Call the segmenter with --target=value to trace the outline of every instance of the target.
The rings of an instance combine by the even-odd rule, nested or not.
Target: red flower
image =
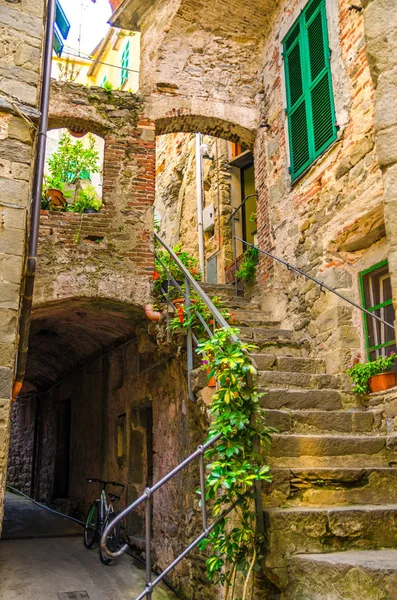
[[[159,274],[156,270],[154,270],[152,275],[153,281],[157,281],[155,280],[159,279],[160,275]]]
[[[178,314],[180,323],[183,323],[184,321],[184,317],[183,308],[180,306],[178,309]]]
[[[214,320],[212,319],[211,318],[209,322],[211,326],[212,325],[214,324]]]

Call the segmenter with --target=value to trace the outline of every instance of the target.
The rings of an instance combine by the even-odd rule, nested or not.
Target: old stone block
[[[20,286],[10,283],[2,282],[0,288],[0,308],[18,309],[19,304]]]
[[[368,136],[365,136],[355,144],[350,154],[350,163],[354,166],[372,150],[374,146],[374,142],[372,138]]]
[[[346,158],[341,160],[341,161],[337,167],[335,172],[335,176],[336,180],[338,180],[346,174],[347,174],[352,167],[352,165],[349,159]]]
[[[2,398],[6,398],[11,396],[12,388],[12,372],[11,368],[4,367],[0,367],[0,394]]]
[[[33,38],[39,38],[41,37],[43,25],[42,18],[36,16],[32,16],[8,6],[3,1],[0,16],[0,24],[12,29],[25,33],[29,32],[29,36]]]
[[[1,142],[0,147],[0,158],[4,158],[11,161],[15,161],[17,163],[24,163],[29,165],[31,160],[32,154],[32,150],[31,146],[22,143],[14,140],[6,139]]]
[[[2,259],[0,254],[1,263],[0,261],[1,267],[0,274],[3,281],[10,283],[19,284],[21,279],[23,263],[23,259],[22,256],[5,255]]]
[[[0,81],[3,93],[7,94],[20,101],[30,105],[35,106],[37,99],[37,89],[35,85],[34,85],[13,79],[2,77]]]
[[[390,31],[397,29],[397,17],[394,0],[375,0],[367,6],[364,14],[365,20],[365,32],[367,39],[371,40],[372,39],[385,34]]]
[[[16,179],[21,180],[23,180],[29,182],[30,180],[30,166],[22,163],[18,163],[14,162],[12,163],[11,164],[11,176]],[[0,176],[4,174],[0,171]]]
[[[16,180],[5,178],[0,178],[0,194],[1,202],[26,206],[28,203],[29,186],[27,182],[20,180]]]
[[[377,133],[376,140],[379,163],[380,166],[383,167],[397,162],[397,126],[393,126],[385,130],[381,130],[381,131]]]
[[[2,225],[7,228],[20,229],[25,229],[26,214],[26,210],[22,208],[17,208],[5,207],[0,205],[0,212]]]
[[[14,255],[18,256],[22,256],[24,252],[25,235],[25,231],[23,230],[7,228],[0,229],[0,253]]]
[[[1,343],[0,341],[0,365],[7,366],[11,367],[15,361],[15,342]],[[16,330],[15,332],[15,338],[16,336]]]
[[[40,65],[40,49],[32,46],[26,43],[23,43],[18,45],[15,55],[15,65],[38,72]]]
[[[397,164],[394,164],[385,169],[383,174],[384,190],[383,200],[385,204],[391,202],[397,201]]]
[[[377,131],[388,128],[397,123],[397,116],[395,108],[397,93],[397,68],[394,68],[394,70],[384,73],[379,80],[376,92],[375,113],[375,130]]]
[[[32,129],[28,126],[26,122],[20,118],[13,116],[9,123],[8,130],[8,134],[11,139],[15,139],[24,143],[32,143]]]
[[[352,276],[348,271],[344,269],[340,269],[336,267],[332,267],[321,273],[318,278],[330,287],[334,289],[349,288],[352,286]]]
[[[320,314],[315,323],[317,328],[319,332],[324,332],[333,329],[342,325],[347,325],[351,324],[352,312],[352,308],[346,306],[344,307],[338,306],[332,307]]]
[[[17,329],[17,311],[15,310],[0,309],[0,346],[5,343],[14,342]],[[0,365],[3,364],[0,358]],[[6,365],[7,367],[9,363],[7,361]]]
[[[397,63],[397,27],[396,29],[382,35],[374,39],[368,41],[366,47],[366,53],[373,77],[376,83],[380,74],[393,69]]]

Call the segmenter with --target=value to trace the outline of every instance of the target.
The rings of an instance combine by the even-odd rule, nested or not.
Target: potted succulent
[[[380,356],[374,360],[364,364],[360,363],[350,366],[346,371],[353,381],[354,385],[353,389],[356,393],[361,394],[372,392],[384,391],[396,386],[396,373],[391,369],[397,357],[396,352],[392,352],[387,356]]]

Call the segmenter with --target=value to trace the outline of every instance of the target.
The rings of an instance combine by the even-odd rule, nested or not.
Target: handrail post
[[[191,325],[187,331],[187,369],[188,391],[188,396],[191,401],[196,401],[192,392],[191,381],[191,375],[193,368],[193,347],[192,330]],[[190,283],[187,277],[185,277],[186,299],[186,312],[187,318],[190,318],[190,312],[191,302],[190,295],[191,291],[190,287]]]
[[[152,599],[151,568],[151,562],[152,528],[151,524],[152,514],[152,493],[149,487],[145,492],[146,493],[145,508],[145,516],[146,558],[146,585],[147,589],[146,598],[150,600]]]
[[[236,298],[238,295],[238,289],[237,268],[237,244],[235,226],[235,214],[233,211],[232,216],[232,232],[233,242],[234,264],[234,276],[235,294]]]
[[[199,457],[200,479],[201,504],[202,518],[203,528],[203,532],[206,532],[208,528],[206,501],[205,477],[204,454],[204,446],[199,446],[200,453]]]

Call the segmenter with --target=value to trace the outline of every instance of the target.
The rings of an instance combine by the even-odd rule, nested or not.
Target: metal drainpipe
[[[17,371],[12,395],[14,400],[22,388],[26,368],[34,284],[36,271],[38,240],[42,187],[45,161],[46,139],[48,127],[48,118],[51,74],[54,26],[56,11],[56,0],[48,0],[47,7],[47,13],[42,70],[42,83],[40,101],[40,117],[37,138],[37,145],[34,166],[34,175],[32,187],[28,249],[28,255],[26,267],[24,293],[21,308],[19,334],[19,342],[17,358]]]
[[[202,165],[201,144],[202,142],[201,137],[201,133],[196,133],[196,173],[197,217],[198,240],[199,258],[200,270],[202,274],[202,281],[205,281],[205,265],[204,242],[203,219],[203,178]]]

